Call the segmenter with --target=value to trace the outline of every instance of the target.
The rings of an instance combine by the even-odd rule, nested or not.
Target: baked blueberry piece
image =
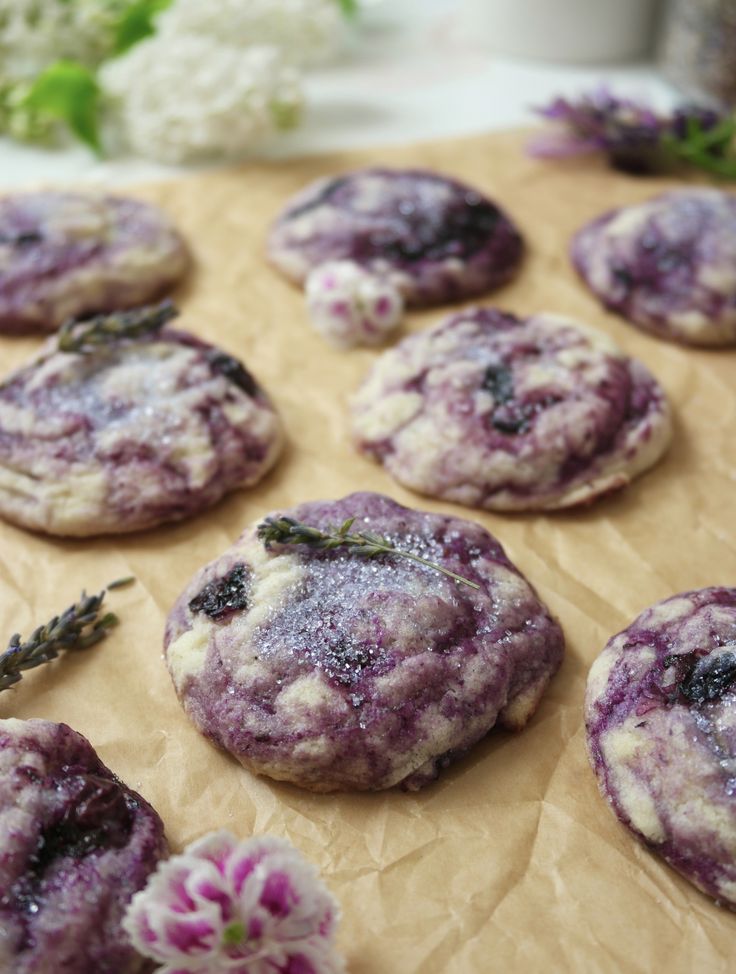
[[[188,269],[189,259],[184,242],[162,211],[150,204],[133,199],[77,193],[49,191],[8,196],[0,200],[0,332],[20,334],[53,331],[67,319],[93,313],[128,308],[150,301],[172,287]]]
[[[661,338],[696,345],[736,345],[736,196],[716,189],[690,187],[665,193],[646,202],[605,213],[582,228],[572,240],[571,255],[576,269],[604,306],[618,313],[637,326]]]
[[[472,506],[502,510],[553,509],[574,506],[623,486],[658,459],[670,440],[669,409],[661,388],[642,364],[625,356],[605,335],[565,318],[545,313],[522,319],[489,307],[458,312],[429,330],[408,337],[380,357],[352,401],[353,436],[359,450],[378,461],[402,484],[421,493]]]
[[[611,639],[590,670],[586,698],[586,718],[589,753],[602,793],[622,823],[697,887],[732,908],[736,908],[736,588],[711,588],[679,594],[647,609],[625,630]]]
[[[155,811],[139,795],[124,786],[100,760],[87,740],[67,726],[43,720],[0,720],[0,974],[144,974],[151,966],[135,953],[120,925],[128,902],[167,852],[162,823]]]
[[[0,516],[24,527],[61,536],[83,536],[132,531],[187,517],[209,507],[235,488],[256,483],[275,462],[282,444],[281,424],[265,394],[238,360],[182,331],[168,329],[133,340],[117,340],[84,353],[59,352],[55,336],[31,364],[13,373],[0,386]]]
[[[499,207],[476,190],[453,179],[426,170],[371,168],[317,181],[293,197],[271,228],[268,243],[269,258],[284,274],[299,284],[304,282],[310,270],[328,261],[349,260],[390,279],[399,289],[409,306],[437,305],[485,293],[508,281],[519,267],[524,247],[519,231]]]
[[[435,778],[439,770],[483,737],[495,724],[518,730],[528,721],[563,655],[563,636],[558,625],[495,540],[479,525],[463,520],[407,509],[380,494],[356,493],[336,501],[304,503],[286,514],[324,531],[355,517],[354,529],[379,535],[480,585],[478,590],[392,553],[369,559],[340,548],[329,551],[273,544],[268,551],[253,526],[224,554],[195,575],[169,615],[165,641],[167,663],[180,699],[198,728],[252,771],[318,791],[383,789],[398,784],[414,791]]]

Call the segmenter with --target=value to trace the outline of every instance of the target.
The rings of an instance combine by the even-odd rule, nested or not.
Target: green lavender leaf
[[[704,129],[695,118],[688,121],[686,134],[682,138],[668,133],[663,138],[663,145],[674,158],[708,172],[728,178],[736,178],[736,153],[733,148],[736,137],[736,116],[730,116],[723,119],[715,126],[709,129]]]
[[[93,72],[82,64],[71,60],[59,60],[48,67],[37,76],[24,100],[24,107],[36,112],[39,116],[62,121],[86,144],[99,155],[101,151],[97,122],[100,91]]]

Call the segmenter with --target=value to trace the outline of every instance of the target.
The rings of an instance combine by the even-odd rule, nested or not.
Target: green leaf
[[[155,33],[155,17],[170,5],[171,0],[135,0],[121,16],[116,26],[113,48],[115,54],[123,53],[143,39]]]
[[[246,939],[246,926],[242,921],[234,920],[226,925],[222,933],[222,947],[232,947],[243,946]]]
[[[724,119],[711,129],[703,129],[697,120],[688,120],[687,132],[683,138],[667,133],[663,138],[663,146],[675,158],[685,163],[716,175],[731,179],[736,178],[736,154],[733,147],[736,136],[736,116],[731,116]]]
[[[70,60],[59,60],[48,67],[37,76],[24,100],[24,106],[49,119],[57,119],[65,122],[74,133],[97,153],[102,152],[97,127],[97,114],[100,91],[93,72],[78,62]]]
[[[358,11],[358,0],[337,0],[338,3],[344,15],[350,18],[354,17]]]

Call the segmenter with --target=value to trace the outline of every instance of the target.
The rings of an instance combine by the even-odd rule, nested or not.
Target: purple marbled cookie
[[[623,486],[658,459],[670,440],[669,408],[661,388],[642,364],[627,357],[603,334],[560,316],[543,313],[524,319],[490,308],[479,308],[452,315],[431,329],[408,337],[380,357],[352,401],[353,435],[357,448],[378,461],[402,484],[421,493],[472,506],[503,510],[556,509],[583,503]]]
[[[736,588],[708,588],[679,594],[647,609],[625,630],[611,639],[590,670],[586,696],[586,718],[589,753],[602,792],[623,824],[703,891],[736,910]]]
[[[311,269],[331,260],[350,260],[393,281],[410,306],[432,306],[486,293],[509,280],[520,265],[524,247],[517,228],[498,206],[474,189],[455,180],[429,171],[370,168],[316,181],[292,199],[274,223],[268,239],[268,253],[273,263],[290,279],[302,284]]]
[[[167,852],[162,822],[150,805],[119,781],[97,756],[87,740],[67,726],[41,720],[0,720],[0,974],[144,974],[151,966],[135,953],[120,925],[128,903]]]
[[[571,249],[573,263],[581,276],[605,307],[619,313],[632,323],[661,338],[696,345],[736,345],[736,196],[719,190],[706,188],[685,188],[663,194],[643,203],[608,212],[583,227],[573,239]]]
[[[434,779],[440,769],[483,737],[496,724],[518,730],[527,722],[563,656],[562,630],[491,534],[473,522],[408,509],[379,494],[357,493],[336,501],[305,503],[287,514],[323,530],[355,517],[354,529],[375,533],[480,585],[478,590],[404,558],[388,554],[369,560],[340,549],[327,552],[299,546],[265,548],[252,526],[231,548],[193,577],[170,614],[165,638],[167,662],[180,700],[199,729],[253,771],[316,791],[385,789],[397,784],[414,790]]]
[[[180,279],[190,264],[185,243],[161,210],[140,200],[97,195],[50,191],[9,196],[0,200],[0,333],[18,334],[55,331],[66,319],[99,312],[130,308],[158,297]]]
[[[228,491],[257,482],[276,461],[282,442],[281,424],[266,395],[236,359],[184,332],[168,328],[142,339],[118,341],[81,355],[56,351],[57,338],[51,338],[36,360],[9,376],[0,386],[0,516],[25,527],[61,536],[85,536],[138,530],[190,516],[219,501]]]

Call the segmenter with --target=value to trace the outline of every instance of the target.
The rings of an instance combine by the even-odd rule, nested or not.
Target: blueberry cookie
[[[53,331],[67,319],[93,313],[128,308],[150,301],[172,287],[189,267],[189,257],[182,239],[162,211],[150,204],[134,199],[64,192],[41,192],[0,198],[0,332],[19,334]]]
[[[43,720],[0,720],[0,973],[5,974],[140,974],[151,969],[134,951],[120,925],[128,903],[167,852],[162,823],[155,811],[137,794],[126,787],[99,759],[87,740],[67,726]]]
[[[497,205],[474,189],[455,180],[429,171],[371,168],[321,180],[307,187],[289,202],[271,229],[267,246],[271,261],[288,277],[301,284],[312,269],[328,261],[350,260],[388,279],[399,288],[408,306],[431,306],[483,294],[505,283],[515,273],[523,254],[523,241],[516,227]]]
[[[467,521],[408,509],[381,495],[358,492],[338,501],[305,503],[286,514],[324,532],[354,518],[353,529],[387,538],[395,547],[423,557],[475,583],[475,588],[393,553],[367,559],[349,549],[316,550],[305,545],[265,544],[253,526],[225,553],[194,576],[169,615],[165,641],[167,663],[182,704],[201,731],[253,771],[315,791],[384,789],[399,784],[412,791],[433,780],[441,769],[483,737],[495,724],[518,730],[528,721],[563,656],[562,630],[493,537],[479,525]]]
[[[708,588],[676,595],[647,609],[624,631],[611,639],[590,670],[586,698],[586,718],[589,753],[602,793],[622,823],[700,889],[736,910],[736,588]]]
[[[694,187],[665,193],[644,203],[623,208],[604,214],[582,228],[573,239],[571,253],[575,268],[604,306],[620,314],[637,326],[661,338],[696,345],[736,345],[736,197],[720,190]]]
[[[24,527],[61,536],[84,536],[139,530],[192,515],[220,500],[227,491],[257,482],[277,459],[282,439],[280,422],[266,395],[238,360],[182,331],[167,329],[132,340],[116,340],[82,352],[61,352],[54,337],[31,364],[13,373],[0,386],[0,516]],[[113,320],[131,319],[140,312],[129,312]]]
[[[557,315],[540,314],[524,319],[490,308],[479,308],[452,315],[430,330],[410,336],[380,357],[352,401],[353,435],[358,449],[379,462],[402,484],[418,492],[467,505],[500,510],[556,509],[581,504],[623,486],[659,459],[670,439],[669,409],[661,388],[642,364],[625,356],[605,335]]]

